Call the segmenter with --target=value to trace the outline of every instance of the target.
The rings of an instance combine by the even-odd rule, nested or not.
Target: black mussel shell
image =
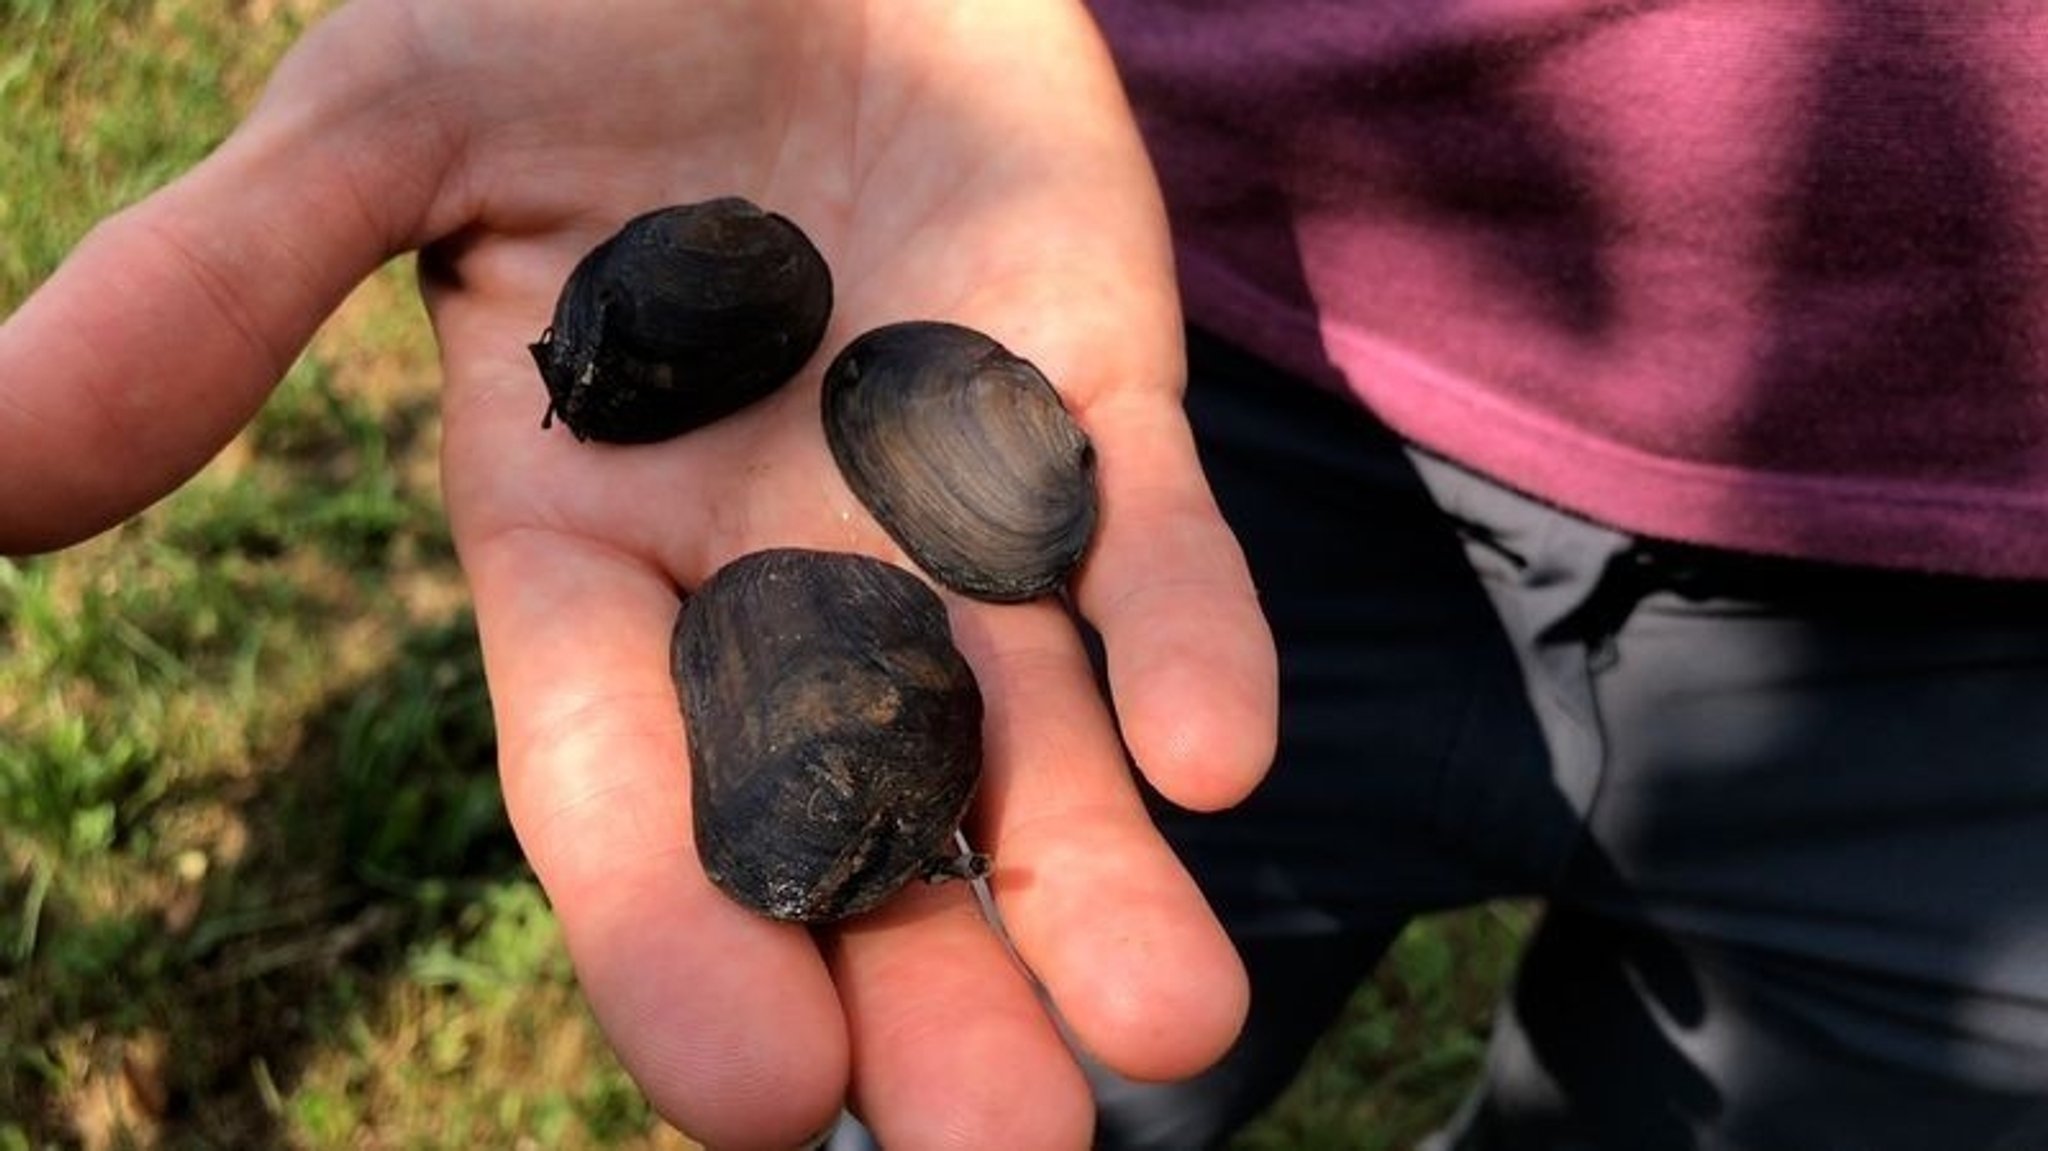
[[[768,394],[797,373],[821,342],[832,306],[832,282],[824,258],[795,224],[737,197],[658,209],[635,218],[585,256],[570,275],[556,306],[551,326],[531,348],[550,397],[549,419],[559,418],[578,438],[623,443],[651,442],[672,437],[720,418]]]
[[[860,336],[837,356],[825,374],[823,405],[826,440],[850,487],[906,553],[939,583],[972,597],[997,601],[1025,600],[1057,589],[1086,552],[1096,518],[1095,466],[1091,442],[1068,414],[1054,388],[1034,366],[977,331],[950,323],[919,321],[884,326]]]
[[[776,548],[742,557],[718,571],[684,604],[672,639],[672,669],[690,739],[695,840],[707,876],[733,899],[772,917],[809,922],[831,921],[873,908],[911,879],[952,870],[954,837],[980,777],[983,704],[972,672],[953,644],[944,607],[934,592],[909,572],[868,556]]]

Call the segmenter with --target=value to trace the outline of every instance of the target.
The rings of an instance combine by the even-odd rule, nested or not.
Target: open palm
[[[1257,780],[1273,739],[1273,657],[1237,552],[1208,499],[1178,407],[1179,335],[1161,208],[1111,69],[1077,4],[1031,3],[442,4],[365,0],[316,29],[287,61],[244,128],[198,170],[100,229],[0,331],[0,429],[31,448],[1,463],[0,548],[50,547],[101,529],[182,481],[249,417],[322,317],[378,262],[416,247],[446,373],[443,484],[486,649],[508,811],[565,927],[584,989],[623,1060],[664,1114],[715,1146],[791,1146],[824,1126],[847,1095],[891,1145],[1052,1146],[1086,1141],[1086,1086],[1035,993],[960,886],[913,890],[853,924],[816,934],[751,916],[709,887],[691,849],[685,740],[667,673],[668,632],[680,594],[739,553],[788,543],[896,555],[831,466],[815,408],[821,363],[859,331],[897,319],[944,318],[981,327],[1046,370],[1097,444],[1104,512],[1073,603],[1102,634],[1117,713],[1113,722],[1065,605],[948,605],[988,702],[988,771],[970,831],[995,857],[994,892],[1017,947],[1084,1048],[1140,1078],[1189,1074],[1221,1052],[1245,1010],[1242,974],[1200,898],[1144,817],[1125,752],[1169,798],[1205,808],[1234,802]],[[666,444],[608,448],[540,427],[546,400],[528,353],[575,258],[647,207],[741,194],[800,222],[833,265],[838,306],[822,352],[794,384],[755,408]],[[153,300],[142,323],[114,301]]]

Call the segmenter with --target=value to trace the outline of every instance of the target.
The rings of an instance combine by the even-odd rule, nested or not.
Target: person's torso
[[[1191,320],[1303,374],[1350,388],[1402,434],[1518,487],[1630,530],[1734,548],[1986,574],[2048,576],[2048,478],[2048,6],[1928,0],[1360,0],[1095,0],[1167,190]]]

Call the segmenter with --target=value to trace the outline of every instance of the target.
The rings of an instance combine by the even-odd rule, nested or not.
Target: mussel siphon
[[[719,569],[685,601],[672,638],[672,668],[690,740],[694,831],[700,860],[712,881],[735,900],[772,917],[809,922],[833,921],[876,906],[914,877],[969,873],[976,864],[951,846],[980,776],[982,701],[973,674],[953,643],[945,610],[935,592],[906,570],[866,556],[790,548],[752,553]]]
[[[980,599],[1015,602],[1055,591],[1083,558],[1097,518],[1093,447],[1042,372],[991,338],[958,324],[917,320],[870,330],[843,349],[825,372],[823,415],[827,442],[851,489],[910,558],[942,585]]]
[[[587,254],[573,270],[558,299],[550,326],[530,348],[550,397],[546,423],[558,417],[579,439],[635,444],[666,439],[730,414],[768,394],[797,373],[820,344],[832,306],[832,282],[825,260],[803,231],[788,219],[735,196],[655,210],[633,218]]]

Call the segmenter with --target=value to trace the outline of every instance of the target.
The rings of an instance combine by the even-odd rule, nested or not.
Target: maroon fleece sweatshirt
[[[1997,576],[2048,577],[2048,5],[2029,0],[1357,0],[1096,0],[1167,192],[1190,319],[1301,374],[1351,392],[1405,437],[1537,496],[1636,533],[1767,553]]]

